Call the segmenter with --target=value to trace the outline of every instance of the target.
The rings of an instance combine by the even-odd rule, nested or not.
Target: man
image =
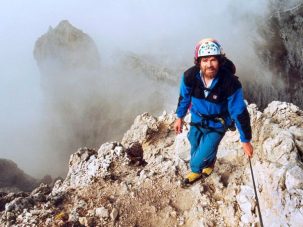
[[[180,87],[180,95],[178,105],[176,112],[177,116],[174,126],[176,133],[181,133],[183,124],[183,120],[189,108],[191,113],[191,125],[188,136],[191,146],[191,157],[190,164],[191,172],[183,179],[183,185],[188,185],[203,177],[209,176],[213,170],[216,159],[217,151],[220,142],[227,130],[234,122],[239,132],[244,152],[251,158],[253,153],[253,148],[250,142],[251,138],[251,131],[250,118],[244,101],[241,83],[235,75],[235,67],[231,61],[226,58],[219,43],[215,39],[208,38],[200,41],[197,45],[195,51],[195,65],[184,72]]]

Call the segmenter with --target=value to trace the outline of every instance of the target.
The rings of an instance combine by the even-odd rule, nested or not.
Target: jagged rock
[[[69,162],[69,166],[73,166],[79,164],[80,162],[84,162],[88,160],[92,155],[96,155],[97,152],[94,150],[86,148],[80,148],[76,153],[72,154],[72,155]]]
[[[43,73],[47,73],[52,72],[54,68],[58,68],[59,65],[61,69],[69,70],[73,70],[76,66],[76,68],[82,68],[93,69],[99,68],[100,60],[99,54],[96,46],[93,40],[89,36],[73,26],[67,20],[63,20],[53,29],[49,29],[49,31],[38,39],[35,44],[34,52],[34,56],[38,64],[40,69]]]
[[[32,198],[28,197],[22,198],[23,197],[19,197],[10,202],[5,205],[5,210],[6,212],[15,211],[22,211],[24,209],[28,209],[34,206],[34,200]]]
[[[263,148],[263,150],[268,161],[275,162],[279,163],[283,165],[287,165],[287,163],[291,162],[295,163],[297,159],[298,155],[298,153],[296,149],[295,142],[291,133],[285,130],[281,130],[277,128],[276,129],[275,131],[274,127],[272,133],[268,139],[264,141]]]
[[[7,211],[5,214],[6,215],[6,219],[9,221],[14,221],[16,217],[15,213]]]
[[[188,140],[187,139],[186,140],[188,131],[183,131],[181,134],[177,135],[175,142],[176,146],[176,152],[179,158],[185,161],[189,161],[190,159],[190,152],[187,151],[190,149],[190,145]]]
[[[94,182],[94,179],[99,178],[97,177],[105,178],[110,175],[110,167],[113,162],[120,158],[121,161],[126,163],[127,162],[123,148],[120,144],[116,142],[106,143],[102,145],[97,152],[86,148],[82,148],[72,155],[69,162],[69,170],[66,179],[62,183],[57,181],[53,189],[53,194],[61,190],[64,190],[69,187],[75,188],[88,185]]]
[[[64,200],[66,196],[65,194],[67,194],[63,191],[57,191],[53,190],[51,195],[49,195],[47,199],[53,206],[57,206],[61,204]]]
[[[79,217],[79,222],[80,224],[85,226],[89,226],[88,221],[86,217]]]
[[[107,218],[109,217],[109,213],[107,209],[103,207],[98,207],[100,208],[96,208],[95,211],[95,215],[98,217],[103,218]]]
[[[51,188],[49,186],[42,183],[42,184],[31,192],[30,197],[36,202],[42,202],[46,201],[46,196],[51,193]]]
[[[254,226],[259,223],[254,192],[248,160],[242,149],[237,132],[227,132],[218,149],[218,159],[213,173],[203,181],[198,182],[188,189],[181,188],[180,184],[182,177],[189,171],[188,164],[180,158],[180,153],[176,152],[175,134],[172,127],[175,115],[165,113],[160,117],[156,118],[146,114],[139,116],[124,138],[124,147],[118,142],[104,143],[97,152],[86,148],[81,149],[71,156],[69,172],[65,181],[57,180],[50,194],[50,188],[46,185],[42,185],[31,193],[20,196],[5,194],[0,194],[0,202],[4,203],[6,210],[0,217],[0,222],[18,225],[33,223],[39,226],[51,225],[106,226],[111,224],[123,226],[134,226],[138,223],[143,226],[174,226],[178,225],[191,226],[195,224],[207,226]],[[292,111],[290,105],[277,102],[270,105],[271,110],[265,113],[259,112],[255,105],[248,106],[253,128],[257,130],[253,135],[253,144],[255,148],[255,155],[251,158],[264,225],[281,226],[299,226],[303,221],[302,209],[303,181],[303,170],[300,161],[302,139],[301,116],[301,110]],[[136,144],[136,152],[148,162],[143,166],[128,166],[127,150]],[[178,142],[185,143],[188,138],[180,136]],[[46,200],[40,198],[32,195],[46,195]],[[290,119],[295,119],[290,123],[284,123]],[[185,147],[186,150],[189,154],[189,147]],[[184,135],[188,129],[184,128]]]
[[[118,209],[114,208],[113,208],[110,215],[111,218],[114,222],[117,218],[119,213]]]
[[[287,189],[290,193],[296,191],[296,189],[300,189],[303,190],[303,171],[302,167],[296,166],[294,166],[286,172],[286,176],[285,183]],[[303,194],[302,197],[303,199]]]
[[[141,143],[141,144],[148,141],[152,136],[155,133],[159,130],[159,124],[157,121],[157,119],[147,113],[143,113],[145,114],[140,115],[135,119],[134,123],[129,130],[125,133],[123,139],[122,138],[122,143],[125,147],[132,143],[137,142]]]
[[[145,163],[145,161],[143,159],[143,150],[142,145],[138,142],[133,142],[132,144],[131,142],[128,148],[126,148],[126,152],[127,156],[130,160],[129,164],[134,165],[140,165]]]
[[[69,215],[68,220],[70,222],[77,222],[79,219],[79,213],[77,211],[77,207],[74,207],[71,211]]]
[[[243,212],[247,215],[251,216],[252,219],[252,211],[253,211],[255,207],[254,194],[253,188],[252,188],[248,186],[241,186],[241,190],[238,196],[237,195],[237,200],[240,207]],[[247,223],[249,223],[248,221]]]
[[[51,192],[51,188],[46,184],[42,184],[44,183],[40,184],[40,186],[35,189],[31,192],[31,195],[36,195],[34,194],[40,193],[46,195],[50,193]]]
[[[10,203],[12,201],[17,198],[23,198],[29,196],[29,193],[21,192],[17,193],[2,194],[2,196],[0,198],[0,212],[4,210],[5,210],[6,204]]]
[[[279,127],[286,128],[284,127],[288,128],[295,125],[303,127],[303,112],[298,107],[291,103],[282,102],[276,101],[274,101],[269,104],[267,108],[264,109],[264,113],[268,119],[269,118],[272,122],[279,124]]]

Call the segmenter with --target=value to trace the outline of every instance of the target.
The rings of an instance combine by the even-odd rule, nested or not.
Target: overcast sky
[[[0,93],[0,158],[8,158],[14,160],[22,168],[32,174],[37,171],[30,163],[35,162],[35,158],[31,154],[31,150],[36,148],[33,143],[42,143],[36,140],[30,133],[39,133],[39,123],[41,119],[41,110],[43,103],[43,93],[40,86],[40,75],[33,56],[33,50],[36,40],[48,30],[49,26],[55,27],[62,20],[67,19],[73,25],[92,37],[99,49],[101,57],[104,61],[119,50],[152,55],[156,57],[162,55],[170,56],[171,61],[186,59],[183,64],[188,64],[192,61],[194,46],[196,42],[205,37],[213,37],[219,40],[225,50],[236,62],[244,56],[240,53],[252,50],[251,43],[255,36],[254,19],[264,14],[266,10],[266,0],[253,0],[249,1],[235,0],[166,0],[111,0],[90,0],[86,1],[68,0],[35,0],[0,0]]]

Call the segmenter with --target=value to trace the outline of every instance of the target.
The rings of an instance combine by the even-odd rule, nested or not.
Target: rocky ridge
[[[43,184],[30,193],[8,194],[4,193],[0,194],[0,222],[5,226],[144,226],[253,226],[258,224],[257,212],[249,166],[247,158],[243,153],[237,132],[227,132],[219,148],[215,171],[204,181],[198,182],[188,189],[181,188],[180,183],[183,175],[188,171],[189,147],[186,137],[188,126],[184,126],[183,133],[176,137],[173,131],[174,114],[164,113],[157,118],[147,113],[138,116],[131,127],[125,134],[121,142],[110,142],[102,144],[98,151],[85,148],[80,149],[70,157],[69,170],[65,180],[58,180],[52,188]],[[273,102],[261,113],[254,104],[248,106],[253,128],[253,141],[255,152],[252,162],[263,220],[265,226],[300,226],[303,222],[303,170],[301,161],[303,156],[303,111],[293,104],[278,102]]]

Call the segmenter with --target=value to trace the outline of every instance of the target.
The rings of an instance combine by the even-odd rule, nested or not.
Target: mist
[[[257,0],[248,2],[227,0],[223,1],[162,1],[158,0],[151,2],[135,0],[121,1],[119,1],[46,1],[29,1],[25,2],[15,1],[1,1],[0,13],[1,23],[0,49],[1,101],[0,121],[1,125],[0,134],[0,158],[12,159],[19,167],[32,176],[41,177],[46,174],[59,175],[63,176],[67,169],[68,156],[78,147],[90,145],[95,148],[108,140],[119,140],[125,131],[131,124],[135,116],[143,112],[158,114],[163,110],[173,111],[177,102],[178,92],[178,82],[184,69],[192,65],[194,48],[196,42],[205,37],[213,37],[219,40],[228,56],[237,65],[237,74],[242,81],[258,75],[255,69],[263,68],[255,52],[253,44],[258,39],[257,24],[267,14],[267,0]],[[76,134],[81,125],[65,128],[61,124],[64,119],[68,122],[77,113],[70,113],[63,116],[57,107],[48,103],[52,100],[60,101],[63,94],[71,91],[62,89],[54,91],[57,86],[51,86],[41,74],[33,55],[34,46],[37,39],[48,31],[49,26],[56,27],[61,20],[67,20],[74,26],[90,36],[96,45],[100,56],[101,70],[95,74],[90,74],[93,79],[87,83],[77,83],[74,97],[79,98],[82,91],[85,97],[98,99],[104,106],[93,105],[94,111],[102,113],[106,120],[99,127],[94,124],[86,128],[81,136],[86,135],[88,139],[79,140],[77,135],[70,135],[72,131]],[[176,76],[169,82],[148,78],[150,66],[159,66]],[[132,64],[123,61],[133,55],[142,61],[148,71],[126,67]],[[88,130],[94,128],[101,136],[89,141],[93,137]],[[82,110],[77,112],[82,114],[85,108],[80,105],[86,101],[76,103],[76,107]],[[87,72],[79,72],[80,79]],[[59,85],[61,80],[51,80]],[[59,140],[52,135],[62,135]],[[131,82],[135,76],[136,84]],[[92,88],[91,81],[95,81]]]

